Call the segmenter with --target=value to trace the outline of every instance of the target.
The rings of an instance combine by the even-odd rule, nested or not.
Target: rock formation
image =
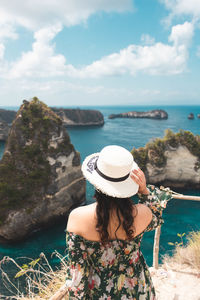
[[[2,160],[0,162],[0,238],[9,241],[14,241],[22,239],[36,229],[48,224],[53,220],[66,216],[72,206],[77,206],[85,201],[85,180],[83,179],[80,167],[80,155],[76,152],[64,127],[60,118],[49,108],[35,97],[31,102],[25,101],[19,110],[11,128]]]
[[[104,118],[101,112],[96,110],[92,110],[72,109],[66,109],[60,108],[62,109],[52,108],[54,112],[58,115],[59,115],[63,122],[64,126],[68,127],[87,126],[100,126],[104,125]]]
[[[163,139],[156,139],[152,142],[148,143],[144,148],[135,149],[131,150],[135,160],[145,173],[148,182],[153,184],[166,186],[173,188],[191,188],[200,189],[200,136],[194,136],[191,132],[182,130],[176,134],[169,130],[167,130],[166,135]]]
[[[150,111],[144,112],[132,111],[124,113],[117,114],[113,114],[109,115],[109,119],[120,118],[145,118],[161,120],[169,118],[168,117],[168,113],[163,110],[152,110]]]
[[[194,118],[194,114],[192,113],[191,112],[188,116],[188,120],[189,119],[193,120]]]

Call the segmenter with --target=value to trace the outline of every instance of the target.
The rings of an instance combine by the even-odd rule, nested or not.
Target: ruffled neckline
[[[130,243],[138,239],[142,239],[141,238],[143,235],[146,229],[144,230],[139,234],[134,237],[130,240],[118,239],[119,238],[113,239],[111,239],[107,242],[111,243],[115,242]],[[90,240],[85,238],[82,236],[73,232],[66,230],[66,232],[69,236],[73,236],[72,235],[77,238],[85,242],[86,243],[101,244],[101,241]]]

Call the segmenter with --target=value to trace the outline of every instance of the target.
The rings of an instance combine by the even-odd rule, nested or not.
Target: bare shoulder
[[[138,214],[137,215],[139,219],[141,219],[144,224],[144,225],[148,225],[151,222],[152,218],[152,213],[150,209],[150,207],[149,209],[146,205],[142,204],[138,204],[136,205]]]
[[[83,206],[78,207],[72,210],[69,216],[70,217],[78,217],[82,215],[86,215],[84,214],[93,210],[95,206],[94,202],[93,204],[91,204]]]
[[[94,204],[91,204],[89,205],[78,207],[72,210],[69,216],[67,226],[67,230],[74,233],[79,234],[81,233],[83,226],[88,219],[88,218],[94,210],[95,209]]]

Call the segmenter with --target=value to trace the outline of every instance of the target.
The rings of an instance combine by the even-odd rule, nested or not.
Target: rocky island
[[[25,101],[18,111],[15,119],[12,124],[3,157],[0,163],[0,239],[3,241],[15,241],[23,239],[33,231],[47,225],[51,222],[66,216],[71,208],[85,202],[85,181],[82,175],[80,167],[80,156],[71,143],[69,136],[59,116],[54,113],[50,108],[36,98],[31,101]]]
[[[194,115],[195,114],[191,113],[188,115],[188,119],[193,120],[194,119]]]
[[[133,148],[132,153],[135,160],[145,173],[148,183],[174,188],[189,188],[200,189],[200,135],[195,136],[190,132],[181,130],[177,134],[168,129],[164,138],[162,139],[158,138],[146,144],[146,146],[138,149]]]
[[[85,110],[77,108],[77,109],[52,108],[53,111],[62,119],[64,126],[69,127],[96,126],[100,126],[104,125],[104,119],[103,115],[100,111],[94,110]]]
[[[117,114],[113,114],[109,115],[108,119],[121,118],[145,118],[152,119],[163,120],[168,119],[168,113],[163,110],[150,110],[152,111],[141,112],[137,111],[133,111]]]
[[[9,125],[13,124],[12,123],[12,122],[16,116],[16,114],[17,112],[13,110],[0,109],[0,122],[4,122],[8,124]]]

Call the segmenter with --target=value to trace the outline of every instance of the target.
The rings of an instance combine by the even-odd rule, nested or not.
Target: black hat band
[[[104,174],[98,169],[97,164],[97,162],[98,158],[95,162],[94,167],[95,171],[103,178],[109,181],[114,182],[120,182],[124,181],[129,177],[130,173],[129,173],[126,175],[122,177],[116,178],[110,177]]]

